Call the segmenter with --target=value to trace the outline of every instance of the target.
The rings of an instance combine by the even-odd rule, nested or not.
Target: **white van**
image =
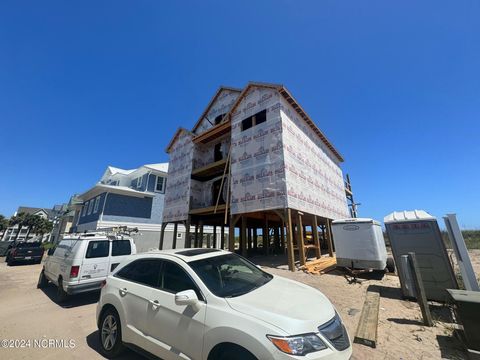
[[[50,281],[56,285],[58,289],[57,294],[59,302],[65,301],[68,295],[73,295],[86,292],[100,290],[103,282],[110,273],[124,260],[130,255],[136,253],[135,243],[130,236],[103,232],[94,232],[90,233],[78,234],[65,236],[55,248],[50,249],[38,281],[38,288],[45,287]]]

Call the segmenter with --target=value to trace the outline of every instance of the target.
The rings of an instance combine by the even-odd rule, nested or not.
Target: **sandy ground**
[[[98,294],[87,294],[79,296],[68,301],[65,306],[60,306],[55,301],[56,289],[52,284],[45,290],[36,289],[37,279],[43,265],[18,265],[10,267],[3,262],[3,258],[0,258],[0,341],[4,339],[17,339],[30,340],[30,347],[26,343],[24,348],[6,348],[0,347],[0,359],[4,360],[9,359],[104,359],[97,351],[99,349],[98,336],[95,321],[95,312]],[[58,346],[43,348],[45,341],[39,342],[44,339],[64,340],[69,347],[72,339],[74,347],[69,348]],[[144,358],[128,350],[123,359],[142,359]],[[39,347],[34,347],[35,340],[40,343]]]
[[[35,289],[41,265],[24,265],[9,267],[0,259],[0,339],[17,339],[30,340],[30,344],[24,343],[26,347],[17,349],[0,347],[0,359],[100,359],[97,329],[95,323],[95,309],[98,295],[93,294],[82,295],[68,301],[64,307],[55,302],[55,288],[51,286],[44,290]],[[367,280],[359,284],[349,284],[339,271],[323,275],[311,275],[300,272],[292,273],[286,270],[284,265],[275,264],[281,258],[254,258],[257,263],[263,264],[266,271],[303,282],[321,290],[329,297],[340,313],[352,339],[355,332],[363,304],[365,293],[369,288],[379,290],[381,294],[377,349],[355,344],[353,359],[462,359],[466,357],[459,342],[452,335],[453,326],[450,321],[449,309],[438,305],[432,307],[433,315],[436,320],[433,328],[424,327],[421,322],[421,314],[417,304],[400,299],[399,282],[397,276],[386,276],[380,280]],[[480,251],[476,251],[471,254],[477,274],[480,274]],[[64,346],[44,347],[49,339],[64,340]],[[144,359],[139,355],[128,350],[123,359]]]
[[[298,271],[294,273],[287,270],[283,260],[272,257],[267,259],[259,257],[253,259],[255,263],[260,263],[269,272],[299,281],[319,289],[331,300],[342,317],[352,340],[355,334],[363,305],[366,289],[379,291],[381,296],[378,329],[377,347],[373,349],[360,344],[354,344],[353,359],[466,359],[467,357],[460,342],[452,334],[456,326],[452,320],[450,309],[440,304],[431,302],[430,307],[435,325],[431,328],[423,326],[420,309],[417,303],[403,300],[401,296],[399,278],[394,275],[385,275],[382,280],[366,279],[360,284],[349,284],[340,271],[335,271],[322,275],[312,275]],[[471,250],[470,255],[475,272],[480,278],[480,250]]]

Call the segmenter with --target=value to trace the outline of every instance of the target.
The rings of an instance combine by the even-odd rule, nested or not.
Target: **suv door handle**
[[[154,310],[158,309],[159,306],[160,308],[160,304],[158,300],[149,300],[149,302],[152,306]]]
[[[125,288],[121,288],[119,289],[119,293],[122,297],[125,296],[128,292],[129,291]]]

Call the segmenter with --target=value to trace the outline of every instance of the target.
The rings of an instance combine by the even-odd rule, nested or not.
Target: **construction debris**
[[[377,340],[378,314],[379,312],[380,294],[377,292],[367,291],[364,304],[354,340],[354,342],[375,348]]]

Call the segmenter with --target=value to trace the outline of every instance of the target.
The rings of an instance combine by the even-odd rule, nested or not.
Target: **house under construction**
[[[243,89],[220,87],[191,131],[181,128],[176,132],[166,150],[170,157],[163,217],[163,228],[173,222],[175,231],[179,224],[185,226],[187,232],[185,247],[203,247],[203,226],[222,227],[220,239],[213,238],[212,244],[207,245],[237,251],[246,256],[258,253],[287,253],[289,269],[294,270],[295,253],[303,266],[309,255],[320,256],[323,247],[332,255],[333,250],[330,226],[332,220],[350,217],[340,163],[343,158],[285,87],[281,85],[260,83],[250,83]],[[195,229],[195,236],[188,236],[191,227]],[[235,233],[239,234],[238,247],[235,240]],[[225,228],[230,229],[225,237]]]

